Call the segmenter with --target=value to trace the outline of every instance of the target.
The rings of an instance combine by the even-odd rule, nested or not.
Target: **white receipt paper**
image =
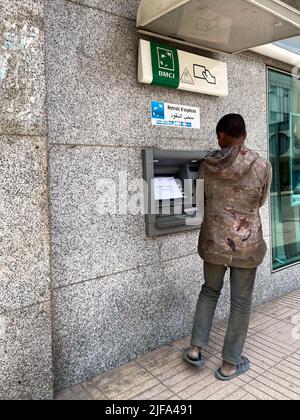
[[[183,195],[174,177],[158,177],[154,179],[155,200],[166,200],[183,198]]]

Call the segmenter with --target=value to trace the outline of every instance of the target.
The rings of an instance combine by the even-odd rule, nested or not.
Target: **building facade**
[[[93,0],[0,0],[0,191],[0,398],[51,399],[55,392],[133,359],[158,346],[190,334],[197,297],[203,280],[202,264],[197,252],[198,230],[152,238],[146,237],[144,216],[123,212],[113,206],[108,214],[99,214],[98,207],[103,197],[102,180],[110,179],[119,193],[125,182],[143,178],[142,150],[149,148],[180,150],[207,149],[217,147],[215,125],[224,114],[236,112],[244,115],[248,128],[247,146],[273,162],[274,181],[269,202],[261,211],[268,254],[258,272],[254,304],[265,302],[300,287],[300,242],[298,192],[300,181],[300,167],[297,162],[298,122],[300,111],[300,82],[291,76],[293,66],[250,52],[232,55],[179,47],[187,51],[228,63],[229,96],[222,98],[139,84],[137,78],[138,35],[135,28],[138,0],[119,1]],[[149,107],[151,100],[200,107],[201,129],[197,130],[151,126]],[[227,283],[216,312],[219,319],[227,317],[229,306],[229,288]],[[134,186],[128,191],[127,206],[131,196],[138,193]],[[300,1],[294,0],[292,4],[300,9]]]

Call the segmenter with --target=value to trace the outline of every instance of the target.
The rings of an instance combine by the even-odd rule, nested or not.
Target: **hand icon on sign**
[[[202,79],[206,81],[207,83],[212,84],[216,84],[217,82],[217,81],[216,77],[212,75],[210,71],[204,66],[202,65],[194,64],[194,77],[198,79]]]
[[[202,74],[206,81],[210,84],[216,84],[216,77],[212,76],[212,75],[208,69],[205,69]]]

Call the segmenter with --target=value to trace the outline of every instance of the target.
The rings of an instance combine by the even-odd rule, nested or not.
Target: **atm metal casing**
[[[145,187],[146,233],[148,237],[152,237],[197,229],[199,229],[202,223],[204,215],[204,181],[199,179],[199,167],[208,151],[186,151],[151,149],[146,149],[142,151],[143,155],[143,163]],[[164,200],[155,200],[154,181],[155,177],[173,177],[182,182],[184,199]],[[163,214],[164,209],[167,205],[171,210],[171,214]],[[172,209],[177,209],[176,213],[172,213]],[[184,180],[192,180],[185,183]]]

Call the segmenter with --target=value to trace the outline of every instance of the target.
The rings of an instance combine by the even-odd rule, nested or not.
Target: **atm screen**
[[[178,199],[183,198],[183,194],[179,185],[176,181],[174,177],[157,177],[155,178],[154,179],[154,184],[155,200],[167,200]]]

